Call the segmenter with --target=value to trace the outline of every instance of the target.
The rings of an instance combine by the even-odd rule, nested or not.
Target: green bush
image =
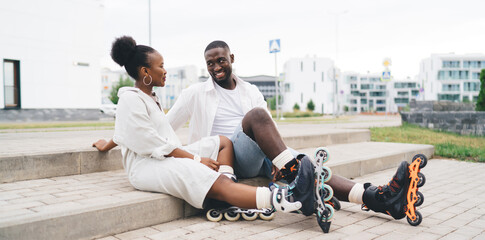
[[[296,102],[294,106],[293,105],[293,110],[296,111],[300,110],[300,107]]]
[[[117,104],[119,99],[118,96],[118,92],[121,87],[130,86],[128,87],[133,87],[135,82],[128,77],[123,78],[121,75],[117,84],[113,86],[112,90],[111,90],[109,99],[115,104]]]
[[[307,104],[307,111],[309,111],[313,112],[315,109],[315,105],[312,100],[311,98],[310,100]]]

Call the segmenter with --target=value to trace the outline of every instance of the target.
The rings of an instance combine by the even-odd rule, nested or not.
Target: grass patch
[[[83,127],[112,127],[114,126],[114,122],[46,122],[44,123],[6,123],[0,124],[0,129],[29,129],[50,128],[60,128]]]
[[[371,141],[388,142],[395,142],[433,145],[435,148],[435,155],[444,157],[477,162],[485,162],[485,137],[471,136],[462,135],[423,128],[407,123],[403,123],[402,127],[371,128]]]

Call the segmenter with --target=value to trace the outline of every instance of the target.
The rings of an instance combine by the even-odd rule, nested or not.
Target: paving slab
[[[240,220],[235,222],[223,221],[212,223],[208,222],[204,216],[197,216],[143,228],[145,232],[150,229],[149,233],[138,235],[135,229],[118,235],[108,236],[104,239],[125,239],[129,240],[138,238],[149,239],[196,239],[200,238],[209,239],[256,239],[260,240],[269,239],[422,239],[485,239],[485,186],[483,182],[485,175],[485,164],[447,160],[431,160],[423,170],[428,182],[420,190],[424,195],[425,199],[423,205],[416,209],[422,213],[424,218],[422,223],[416,227],[409,226],[405,219],[395,220],[386,215],[362,211],[358,205],[342,202],[342,210],[335,213],[329,233],[325,235],[318,226],[314,216],[308,217],[297,214],[288,214],[277,212],[275,218],[271,221],[256,220],[251,222]],[[386,184],[394,173],[395,169],[389,169],[355,178],[355,182],[372,182],[376,184]],[[117,236],[134,236],[131,238],[121,238]],[[460,193],[449,194],[450,190]]]

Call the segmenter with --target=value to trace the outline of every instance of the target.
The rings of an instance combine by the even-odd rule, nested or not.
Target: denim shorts
[[[271,179],[273,178],[272,173],[272,161],[268,158],[266,156],[255,141],[248,136],[243,132],[241,123],[236,129],[232,135],[231,140],[233,144],[235,155],[234,167],[234,171],[237,177],[241,179],[247,178],[251,178],[259,176],[265,177]],[[289,149],[293,155],[297,157],[298,152],[290,148]]]

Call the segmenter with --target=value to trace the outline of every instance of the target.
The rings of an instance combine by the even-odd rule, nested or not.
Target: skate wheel
[[[249,213],[242,213],[242,218],[248,221],[252,221],[256,219],[258,216],[258,214],[253,212]]]
[[[323,188],[321,189],[320,190],[320,196],[322,197],[322,201],[325,202],[327,202],[331,200],[334,194],[333,189],[332,190],[331,186],[324,184]]]
[[[322,159],[322,164],[328,161],[329,159],[329,150],[327,148],[323,147],[320,147],[315,150],[314,158],[316,162],[318,159]]]
[[[240,216],[240,214],[239,213],[227,212],[225,213],[224,214],[224,218],[229,221],[235,221],[239,220]]]
[[[415,211],[416,216],[415,220],[413,220],[408,217],[407,218],[408,223],[413,226],[418,226],[422,221],[422,216],[419,211]]]
[[[221,213],[220,214],[217,210],[213,209],[209,209],[211,210],[207,211],[206,216],[209,221],[216,222],[220,221],[222,218],[223,217]]]
[[[423,154],[418,154],[414,156],[412,160],[414,162],[417,158],[421,158],[421,162],[419,168],[424,168],[427,164],[427,159],[425,155]]]
[[[268,213],[260,213],[259,215],[260,219],[268,221],[273,219],[275,215],[275,213],[276,212],[272,211]]]
[[[423,173],[419,172],[418,171],[418,175],[417,173],[419,180],[417,184],[417,186],[418,188],[423,186],[425,184],[426,180],[425,175]]]
[[[317,213],[319,218],[321,217],[322,219],[322,221],[329,220],[332,218],[333,218],[334,213],[334,209],[331,205],[327,204],[324,204],[325,208],[328,212],[328,213],[327,217],[323,216],[322,217],[323,213],[324,212],[319,209]]]
[[[423,204],[424,200],[424,196],[421,192],[417,191],[417,200],[415,204],[416,208],[417,206],[421,206]]]
[[[322,166],[322,179],[323,177],[322,181],[324,182],[328,182],[331,178],[332,176],[332,172],[330,168],[326,166]]]

